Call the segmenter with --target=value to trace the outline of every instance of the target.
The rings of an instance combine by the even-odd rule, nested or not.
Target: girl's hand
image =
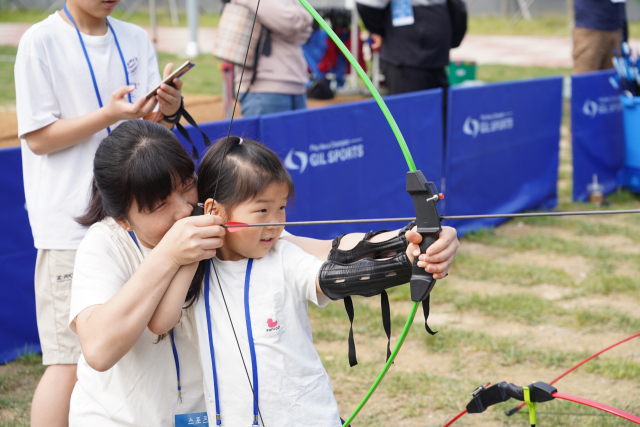
[[[438,239],[427,250],[427,254],[420,254],[419,244],[422,240],[422,236],[413,230],[406,233],[406,237],[410,243],[407,249],[407,254],[412,263],[415,256],[419,256],[418,266],[433,274],[434,279],[442,279],[446,276],[456,254],[459,243],[457,236],[457,231],[451,227],[443,226]]]
[[[173,80],[173,86],[163,83],[157,93],[157,99],[160,104],[160,109],[165,116],[171,116],[175,114],[180,107],[182,98],[181,93],[182,81],[177,78]],[[163,74],[163,80],[169,76],[173,69],[173,64],[169,63],[165,67]]]
[[[156,105],[156,100],[154,96],[148,100],[142,97],[133,103],[129,103],[127,94],[131,93],[135,88],[135,86],[132,85],[128,86],[123,86],[114,91],[108,103],[104,108],[112,123],[115,123],[122,120],[137,119],[145,116],[152,112]]]
[[[188,265],[206,259],[213,258],[216,254],[216,249],[222,246],[223,241],[221,237],[225,235],[225,229],[219,226],[223,223],[221,216],[211,215],[202,215],[198,216],[183,218],[175,223],[164,236],[157,246],[155,250],[162,252],[178,266]]]

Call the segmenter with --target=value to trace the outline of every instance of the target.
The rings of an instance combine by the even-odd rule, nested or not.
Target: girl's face
[[[197,193],[196,180],[194,179],[184,185],[179,184],[176,189],[164,200],[160,202],[150,211],[144,211],[139,212],[138,206],[135,199],[129,211],[129,219],[117,222],[125,229],[130,228],[135,232],[140,243],[146,247],[150,248],[154,248],[176,221],[191,215],[194,207],[197,203]]]
[[[284,183],[273,183],[254,198],[238,205],[228,214],[217,203],[214,212],[218,211],[226,222],[231,221],[247,223],[273,223],[286,222],[286,207],[288,199],[288,186]],[[234,232],[227,232],[224,238],[223,246],[218,250],[218,257],[223,260],[236,261],[247,258],[263,258],[278,240],[285,226],[275,226],[273,227],[251,227]],[[211,198],[205,205],[205,213],[211,209]]]

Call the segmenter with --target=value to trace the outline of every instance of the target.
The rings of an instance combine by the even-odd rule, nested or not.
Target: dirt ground
[[[220,120],[224,120],[224,113],[221,95],[204,95],[184,94],[185,107],[195,120],[198,123]],[[15,146],[20,146],[20,141],[18,138],[18,127],[15,106],[0,108],[0,148]],[[332,104],[356,101],[365,98],[364,96],[355,95],[351,96],[337,97],[331,100],[324,101],[320,100],[309,99],[308,104],[309,108],[316,108]],[[236,117],[241,117],[240,113],[236,111]],[[181,121],[186,125],[186,120]]]

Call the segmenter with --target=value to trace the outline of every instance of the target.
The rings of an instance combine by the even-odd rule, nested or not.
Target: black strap
[[[352,300],[350,296],[344,297],[344,304],[351,324],[349,333],[348,344],[349,348],[348,352],[349,362],[350,366],[352,367],[358,364],[356,356],[355,342],[353,336],[353,330],[354,310]]]
[[[169,123],[175,124],[180,133],[192,146],[192,157],[197,160],[199,158],[198,151],[192,139],[187,131],[180,123],[180,119],[184,116],[188,123],[200,132],[203,138],[205,147],[209,147],[211,144],[209,137],[201,130],[195,121],[186,110],[184,107],[183,99],[181,99],[181,105],[177,112],[171,116],[166,116],[162,119]]]
[[[391,327],[390,308],[389,301],[387,293],[383,290],[381,293],[381,307],[382,321],[384,329],[388,339],[387,348],[387,354],[386,361],[388,361],[391,355],[390,345],[391,331]]]
[[[422,301],[422,304],[425,321],[425,328],[427,332],[431,335],[433,335],[437,334],[437,331],[435,332],[432,331],[427,322],[429,315],[430,309],[429,304],[430,306],[430,294],[426,299]]]

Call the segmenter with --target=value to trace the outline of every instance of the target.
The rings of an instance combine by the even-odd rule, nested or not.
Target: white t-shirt
[[[155,344],[158,337],[146,328],[142,335],[128,353],[106,372],[98,372],[91,368],[82,354],[79,361],[77,373],[78,379],[71,397],[70,426],[113,427],[133,426],[144,427],[173,427],[172,404],[178,397],[176,368],[169,336]],[[91,226],[77,251],[72,288],[70,322],[85,308],[107,302],[124,286],[143,260],[143,255],[127,232],[122,229],[111,217]],[[179,356],[182,392],[183,398],[203,398],[202,377],[195,334],[195,327],[190,320],[193,316],[183,315],[181,322],[174,330],[177,351]],[[141,246],[146,255],[150,250]]]
[[[251,274],[249,297],[250,314],[255,346],[258,381],[259,408],[266,426],[337,427],[341,426],[338,408],[329,377],[314,346],[307,314],[309,300],[320,306],[328,305],[329,299],[316,293],[316,278],[322,262],[291,243],[280,240],[264,258],[254,260]],[[210,308],[215,359],[217,371],[222,426],[250,426],[253,421],[253,398],[214,272],[211,267],[210,278]],[[245,316],[244,289],[247,259],[234,262],[214,259],[220,281],[252,383],[252,367]],[[204,296],[200,296],[195,309],[197,332],[204,378],[205,397],[210,421],[215,419],[215,395]]]
[[[76,118],[98,110],[99,106],[88,66],[75,28],[69,24],[57,12],[29,28],[20,41],[15,66],[16,101],[18,121],[18,134],[21,139],[24,183],[28,212],[36,249],[76,250],[86,231],[73,220],[84,213],[89,201],[94,155],[101,140],[108,135],[106,129],[71,147],[48,155],[35,155],[28,147],[23,135],[44,127],[60,119]],[[118,39],[127,66],[130,84],[137,86],[132,95],[133,103],[161,81],[155,51],[144,30],[135,25],[108,18]],[[95,75],[103,105],[108,103],[113,92],[126,84],[124,69],[112,32],[108,30],[104,36],[82,35]]]

